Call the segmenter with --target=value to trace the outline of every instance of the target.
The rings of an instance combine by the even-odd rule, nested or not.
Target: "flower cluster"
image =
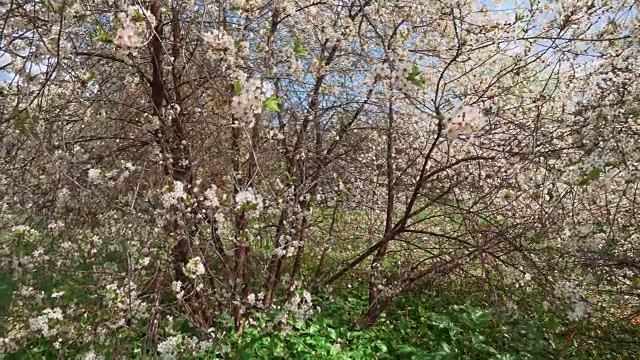
[[[195,257],[191,259],[190,259],[186,266],[185,267],[184,271],[187,276],[191,278],[195,278],[197,277],[205,274],[205,268],[203,263],[200,257]]]
[[[517,287],[521,287],[526,286],[530,283],[532,279],[532,275],[522,269],[522,267],[518,268],[510,267],[505,267],[503,271],[503,278],[505,283]]]
[[[418,85],[415,71],[417,71],[412,63],[406,62],[401,62],[396,65],[396,68],[392,70],[388,63],[383,63],[377,64],[372,67],[371,72],[366,77],[363,83],[364,86],[372,86],[376,81],[383,80],[389,80],[391,85],[395,87],[402,92],[408,92],[415,88]]]
[[[157,345],[157,350],[161,359],[175,359],[183,340],[181,334],[176,336],[172,336],[166,339]]]
[[[283,246],[278,247],[274,250],[275,254],[280,257],[290,257],[294,255],[296,248],[303,245],[303,244],[298,241],[292,241],[290,235],[283,235],[282,240]]]
[[[313,304],[311,294],[305,290],[301,295],[297,293],[285,304],[283,312],[276,318],[276,322],[282,324],[282,331],[283,335],[290,331],[290,325],[287,324],[289,319],[293,318],[303,324],[313,313]]]
[[[211,185],[211,187],[205,191],[204,196],[204,205],[208,208],[215,208],[219,206],[219,200],[218,200],[216,192],[217,192],[217,188],[215,185]]]
[[[122,286],[115,282],[106,285],[103,292],[104,302],[110,307],[127,311],[133,318],[137,319],[144,318],[148,312],[148,304],[140,298],[140,294],[137,289],[137,285],[132,279],[127,279]]]
[[[175,294],[178,300],[181,300],[184,296],[184,289],[182,288],[182,284],[183,285],[181,281],[173,281],[171,285],[171,287]]]
[[[180,200],[186,199],[187,194],[186,194],[183,183],[179,181],[175,181],[173,185],[173,190],[165,192],[162,196],[162,200],[163,204],[166,208],[170,207],[173,205],[178,205]],[[166,187],[165,190],[169,190]]]
[[[274,92],[273,86],[269,83],[264,83],[256,78],[245,78],[244,74],[242,74],[236,83],[236,95],[233,97],[231,105],[231,110],[234,117],[248,123],[250,128],[255,124],[254,115],[262,113],[262,107],[263,100],[272,96]]]
[[[370,73],[366,77],[363,83],[363,86],[368,87],[374,84],[376,80],[381,79],[386,79],[391,76],[391,72],[388,63],[380,63],[373,66]]]
[[[251,306],[261,307],[262,306],[262,302],[264,299],[264,292],[263,294],[262,292],[257,294],[253,293],[249,294],[247,298],[247,303]]]
[[[62,320],[63,318],[62,311],[58,308],[52,309],[46,308],[48,309],[43,310],[43,315],[38,316],[30,319],[29,322],[31,330],[35,331],[39,331],[46,337],[54,336],[57,331],[50,329],[49,320]]]
[[[203,35],[203,39],[206,44],[216,51],[226,51],[234,47],[234,39],[223,30],[213,30],[213,32],[207,33]]]
[[[104,356],[96,354],[97,353],[93,350],[90,351],[86,353],[81,356],[79,356],[76,358],[83,360],[104,360],[105,358]]]
[[[457,138],[459,134],[475,127],[481,127],[484,123],[484,118],[480,112],[475,108],[465,105],[458,108],[445,118],[445,128],[444,130],[448,138],[452,139]]]
[[[181,333],[178,333],[172,330],[170,331],[171,335],[166,338],[157,345],[157,350],[159,354],[159,358],[163,360],[176,359],[188,357],[193,357],[197,354],[199,354],[211,348],[213,344],[211,340],[205,340],[195,337],[191,337]],[[211,338],[215,338],[215,334],[212,333],[213,329],[209,329],[207,332]]]
[[[113,41],[115,45],[126,53],[131,52],[145,44],[147,37],[147,22],[152,29],[156,24],[154,16],[149,11],[138,5],[134,6],[129,6],[126,12],[121,12],[118,14],[118,18],[123,27],[119,28]]]
[[[251,210],[256,213],[258,213],[262,210],[263,206],[263,200],[262,196],[256,193],[254,189],[248,187],[248,189],[238,192],[235,197],[236,205],[238,209],[244,208],[246,210]]]
[[[405,63],[400,63],[397,67],[397,69],[392,72],[391,77],[392,82],[399,90],[403,92],[407,92],[411,90],[413,86],[412,82],[409,79],[409,75],[411,74],[413,66],[411,63],[403,62]]]
[[[89,170],[88,171],[88,178],[90,183],[94,184],[98,184],[102,182],[101,175],[102,177],[102,171],[99,169],[93,168]]]
[[[576,282],[570,281],[562,281],[555,286],[554,295],[563,301],[569,304],[569,309],[567,314],[570,321],[578,321],[585,317],[587,310],[586,304],[583,299],[583,290],[578,286]]]

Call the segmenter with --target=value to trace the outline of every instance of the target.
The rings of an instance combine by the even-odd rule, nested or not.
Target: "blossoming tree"
[[[110,347],[126,355],[135,326],[145,326],[144,344],[167,356],[181,348],[195,353],[215,344],[216,328],[229,318],[233,331],[242,332],[256,312],[283,309],[278,327],[286,331],[288,317],[304,318],[314,310],[310,294],[342,286],[352,273],[365,271],[369,304],[363,319],[372,325],[395,297],[410,289],[427,289],[437,283],[477,284],[501,306],[518,306],[508,290],[514,286],[540,288],[554,298],[546,306],[559,308],[574,322],[606,307],[617,315],[638,312],[638,163],[638,10],[634,1],[464,1],[150,0],[131,2],[93,1],[0,2],[2,24],[0,110],[2,116],[0,174],[2,260],[14,285],[0,348],[10,352],[44,336],[59,346]],[[177,332],[179,320],[199,329],[192,337]]]

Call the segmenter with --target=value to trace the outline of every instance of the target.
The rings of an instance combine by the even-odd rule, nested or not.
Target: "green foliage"
[[[132,18],[133,21],[138,22],[146,20],[145,19],[145,17],[139,10],[135,9]]]
[[[418,69],[417,65],[413,64],[412,70],[409,74],[407,78],[411,83],[418,87],[422,87],[426,84],[425,80],[419,78],[420,72],[419,67]]]
[[[239,95],[242,93],[242,85],[240,81],[241,80],[235,80],[234,85],[234,95],[238,96]]]
[[[299,38],[296,38],[294,44],[294,54],[300,56],[304,56],[308,55],[308,52],[304,47],[301,42]]]
[[[282,99],[278,98],[275,94],[273,95],[263,101],[263,103],[264,107],[268,109],[276,112],[280,111],[279,105],[283,104],[282,103]]]
[[[97,23],[96,27],[92,36],[91,37],[92,40],[98,42],[109,43],[113,42],[113,39],[100,23]]]
[[[243,333],[225,332],[213,348],[195,357],[202,360],[225,359],[466,359],[625,359],[638,358],[640,351],[634,341],[640,334],[640,326],[620,323],[604,324],[596,331],[602,338],[595,338],[593,325],[567,323],[540,306],[542,297],[532,295],[513,312],[497,309],[482,301],[482,297],[454,292],[447,295],[409,293],[393,302],[374,326],[365,326],[360,321],[367,306],[366,292],[362,290],[366,283],[362,283],[349,290],[333,294],[319,294],[313,301],[322,308],[305,322],[293,317],[282,322],[278,321],[281,312],[262,312],[257,309],[249,310],[248,317],[252,320]],[[42,338],[15,353],[0,359],[56,358],[61,350],[55,348],[53,340]],[[138,324],[132,328],[123,329],[122,337],[127,339],[129,358],[145,358],[149,353],[149,348],[142,345],[147,324]],[[188,321],[176,321],[176,329],[187,336],[196,335],[199,331]],[[80,353],[88,351],[67,343],[62,350]],[[232,319],[220,319],[219,329],[230,329]],[[5,276],[1,287],[6,290],[13,286],[9,277]],[[73,289],[64,287],[68,295],[82,301],[82,294],[74,294]],[[99,349],[99,353],[108,357],[114,349]],[[113,338],[114,348],[121,344],[119,339]],[[50,282],[55,281],[40,274],[39,278]],[[92,323],[86,316],[80,322]]]
[[[587,185],[591,182],[598,179],[602,173],[604,171],[601,169],[595,169],[591,171],[577,184],[581,186],[585,186]]]
[[[33,138],[38,139],[38,135],[36,129],[38,119],[36,116],[32,116],[28,109],[21,110],[16,108],[13,111],[14,124],[14,128],[23,135]]]
[[[258,325],[248,329],[239,337],[233,336],[226,339],[220,348],[232,349],[227,353],[213,352],[200,356],[201,359],[416,359],[554,359],[631,358],[638,355],[637,351],[623,345],[604,342],[599,345],[576,335],[587,332],[587,328],[572,327],[540,308],[532,308],[528,314],[521,313],[503,314],[479,302],[458,303],[462,300],[459,296],[435,297],[415,294],[396,301],[388,312],[384,313],[373,327],[360,325],[359,320],[366,307],[366,301],[361,292],[352,291],[333,296],[323,295],[315,301],[324,306],[323,310],[306,324],[293,320],[289,322],[291,329],[286,333],[270,330],[268,325],[273,321],[259,316]]]

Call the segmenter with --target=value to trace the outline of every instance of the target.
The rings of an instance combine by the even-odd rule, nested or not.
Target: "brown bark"
[[[270,308],[274,291],[277,285],[277,280],[279,277],[282,270],[282,258],[273,254],[268,267],[269,275],[266,282],[265,289],[265,296],[263,302],[264,308]],[[282,208],[276,229],[274,244],[274,249],[280,248],[281,244],[281,240],[284,234],[285,221],[288,215],[287,208]]]
[[[180,113],[175,114],[168,123],[164,113],[165,103],[169,98],[163,72],[163,47],[164,25],[160,0],[151,2],[150,11],[156,22],[150,44],[152,69],[151,88],[151,97],[154,115],[160,120],[161,128],[156,134],[156,140],[160,145],[164,152],[171,155],[172,162],[165,163],[165,174],[175,182],[184,183],[187,194],[191,196],[192,190],[191,185],[193,178],[190,153],[186,131]],[[176,279],[185,285],[186,301],[194,312],[198,313],[203,324],[209,324],[211,320],[206,302],[202,301],[201,294],[197,294],[192,280],[184,272],[184,267],[188,261],[191,248],[190,237],[194,235],[194,228],[189,223],[182,225],[174,221],[171,231],[179,237],[171,252],[173,268]],[[180,27],[178,10],[174,7],[172,29],[173,41],[172,50],[175,55],[180,56]],[[177,63],[174,61],[172,72],[174,85],[180,84]],[[179,106],[180,96],[179,85],[174,87],[175,104]]]
[[[393,222],[393,212],[395,203],[394,180],[394,168],[393,157],[394,145],[393,138],[394,134],[393,130],[394,124],[393,104],[390,100],[388,107],[387,145],[386,154],[387,199],[385,225],[384,233],[386,234],[391,230]],[[380,292],[378,287],[380,279],[380,271],[382,266],[382,262],[386,254],[390,239],[378,248],[370,267],[369,293],[368,306],[365,316],[366,322],[373,323],[379,315],[379,311],[378,300],[380,296]]]

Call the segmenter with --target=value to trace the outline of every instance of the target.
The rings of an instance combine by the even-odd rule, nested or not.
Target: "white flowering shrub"
[[[640,253],[637,196],[640,167],[638,4],[632,1],[387,1],[177,1],[147,0],[129,4],[94,1],[2,2],[0,58],[0,273],[3,309],[0,320],[0,352],[56,358],[127,358],[133,355],[180,359],[214,350],[232,356],[227,340],[262,331],[286,334],[303,329],[320,310],[314,297],[341,290],[358,291],[367,304],[357,321],[373,325],[402,294],[423,289],[476,290],[495,308],[513,313],[534,302],[573,324],[632,318],[639,310]]]

